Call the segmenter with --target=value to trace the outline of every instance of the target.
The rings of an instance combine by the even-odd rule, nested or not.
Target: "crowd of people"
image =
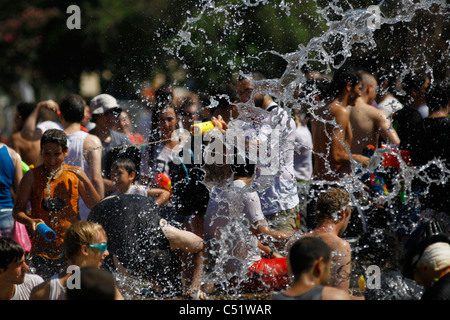
[[[0,299],[124,299],[124,293],[111,275],[124,270],[128,276],[148,280],[144,296],[154,298],[182,297],[200,299],[219,293],[272,293],[275,300],[450,299],[450,239],[449,235],[450,181],[450,92],[448,84],[417,72],[398,79],[383,70],[372,72],[342,67],[331,78],[309,71],[288,102],[278,100],[264,90],[264,78],[259,74],[240,76],[236,84],[217,85],[204,102],[192,91],[163,86],[147,101],[149,113],[133,126],[129,115],[111,94],[102,93],[88,102],[78,94],[67,94],[59,103],[52,100],[18,105],[14,132],[6,144],[0,144]],[[225,134],[237,128],[247,128],[242,138],[246,150],[266,140],[278,165],[274,174],[264,175],[264,168],[270,166],[238,152],[238,143],[223,143]],[[352,282],[356,267],[380,267],[382,284],[373,286],[368,275],[363,276],[359,294]],[[208,122],[211,129],[204,132],[199,147],[191,129],[194,124]],[[72,284],[73,270],[81,270],[81,288]],[[408,186],[409,201],[404,199],[398,181]],[[40,230],[46,225],[55,236],[48,240]],[[271,140],[269,130],[280,132],[278,141]],[[207,161],[206,153],[224,161]],[[407,176],[402,173],[413,169],[416,174]],[[387,164],[393,157],[397,165]]]

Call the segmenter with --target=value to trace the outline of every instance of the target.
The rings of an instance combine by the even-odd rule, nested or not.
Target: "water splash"
[[[264,51],[243,59],[256,59],[265,54],[271,54],[282,58],[286,63],[285,70],[279,79],[268,79],[253,82],[254,94],[269,94],[293,108],[299,108],[299,101],[293,97],[298,85],[305,84],[306,78],[302,70],[302,66],[313,65],[321,66],[317,71],[327,74],[342,67],[352,55],[355,45],[362,44],[367,52],[377,48],[374,34],[376,30],[373,26],[374,13],[366,9],[354,8],[347,0],[343,6],[341,1],[334,0],[323,7],[317,6],[317,13],[325,20],[328,28],[322,35],[313,38],[305,45],[300,44],[296,51],[285,53],[274,51]],[[182,61],[186,60],[181,53],[184,47],[199,47],[202,40],[208,45],[212,44],[205,31],[196,26],[204,17],[220,19],[224,16],[232,18],[225,28],[227,32],[225,36],[237,33],[238,27],[245,23],[238,12],[243,9],[252,7],[278,5],[288,17],[291,13],[292,3],[260,1],[240,1],[236,3],[218,5],[216,1],[203,1],[197,14],[188,17],[178,33],[178,37],[171,46],[166,49]],[[396,154],[400,165],[399,172],[392,181],[391,191],[386,195],[374,200],[391,209],[394,216],[398,214],[396,210],[413,210],[418,207],[416,194],[411,185],[413,179],[419,177],[426,183],[449,183],[448,169],[438,160],[421,167],[410,167]],[[411,22],[419,12],[425,11],[433,15],[449,16],[449,5],[444,1],[431,0],[411,1],[400,1],[394,9],[381,1],[377,6],[382,14],[377,17],[379,26],[392,25]],[[353,200],[361,215],[370,208],[369,196],[361,184],[354,183],[364,174],[376,168],[382,173],[393,174],[379,165],[385,153],[393,153],[389,148],[378,149],[367,169],[363,169],[353,160],[352,165],[352,176],[339,181],[351,194],[358,193],[362,196]],[[251,105],[238,103],[240,114],[238,120],[253,121],[265,113]],[[316,92],[314,91],[302,99],[303,103],[309,105],[309,110],[312,114],[324,104],[311,98]],[[422,174],[432,165],[436,165],[443,174],[436,179]],[[221,67],[231,69],[238,67],[230,60]],[[405,194],[400,209],[397,204],[399,194]],[[404,65],[403,74],[412,70],[414,66]],[[401,226],[409,230],[416,225]],[[425,69],[432,71],[431,67],[427,64]],[[331,44],[339,43],[338,49]],[[336,125],[335,121],[328,121],[332,125]],[[316,119],[325,123],[325,119]],[[229,241],[225,237],[224,242]]]

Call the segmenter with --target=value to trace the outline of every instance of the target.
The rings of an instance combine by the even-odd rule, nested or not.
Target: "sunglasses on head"
[[[92,248],[96,248],[97,249],[103,253],[107,250],[107,243],[103,242],[104,243],[96,244],[89,244],[88,246]]]

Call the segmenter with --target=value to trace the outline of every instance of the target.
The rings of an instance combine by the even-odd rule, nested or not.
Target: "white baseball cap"
[[[120,113],[121,109],[118,104],[116,99],[112,96],[108,94],[102,94],[95,96],[90,102],[90,106],[92,110],[92,114],[103,114],[107,112],[116,108]]]

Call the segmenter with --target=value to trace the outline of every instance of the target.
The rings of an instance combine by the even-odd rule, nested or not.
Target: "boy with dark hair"
[[[43,130],[36,125],[36,121],[38,113],[38,109],[50,109],[59,114],[61,129],[66,133],[68,142],[69,150],[67,157],[65,159],[65,163],[72,166],[78,166],[82,168],[90,180],[101,197],[103,197],[105,192],[104,184],[102,176],[102,144],[100,140],[97,136],[87,133],[85,128],[80,124],[85,114],[86,102],[80,95],[74,94],[68,94],[63,98],[59,104],[52,100],[40,102],[31,116],[31,121],[27,120],[22,131],[28,133],[28,139],[35,141],[42,139]],[[80,205],[80,217],[85,220],[89,212],[89,209],[81,198]]]
[[[168,201],[171,195],[170,191],[160,188],[151,188],[147,186],[143,185],[134,184],[136,176],[136,166],[134,162],[130,159],[126,158],[119,158],[112,164],[111,171],[111,178],[116,190],[112,195],[127,194],[137,194],[148,197],[154,198],[155,203],[157,206],[161,206]]]
[[[28,300],[33,287],[43,282],[43,279],[39,276],[26,273],[29,268],[25,260],[24,250],[18,243],[11,239],[7,238],[0,238],[0,300]]]
[[[331,251],[327,244],[318,238],[312,237],[304,237],[299,240],[291,247],[288,258],[288,265],[289,271],[294,277],[294,282],[290,288],[273,296],[272,300],[352,300],[353,298],[343,290],[328,286],[331,275],[330,271],[331,267]]]
[[[52,241],[48,241],[34,233],[32,244],[31,254],[33,258],[33,266],[38,267],[38,273],[44,276],[50,276],[58,272],[62,264],[61,254],[63,249],[63,240],[64,234],[68,227],[79,218],[79,208],[78,203],[80,196],[91,210],[101,199],[88,177],[80,167],[67,165],[63,162],[68,153],[67,136],[61,129],[48,129],[41,138],[41,149],[42,165],[32,169],[25,174],[19,186],[17,199],[13,211],[13,216],[17,221],[26,225],[31,230],[36,231],[37,224],[43,222],[56,232],[56,238]],[[27,203],[31,201],[31,217],[26,214]]]

